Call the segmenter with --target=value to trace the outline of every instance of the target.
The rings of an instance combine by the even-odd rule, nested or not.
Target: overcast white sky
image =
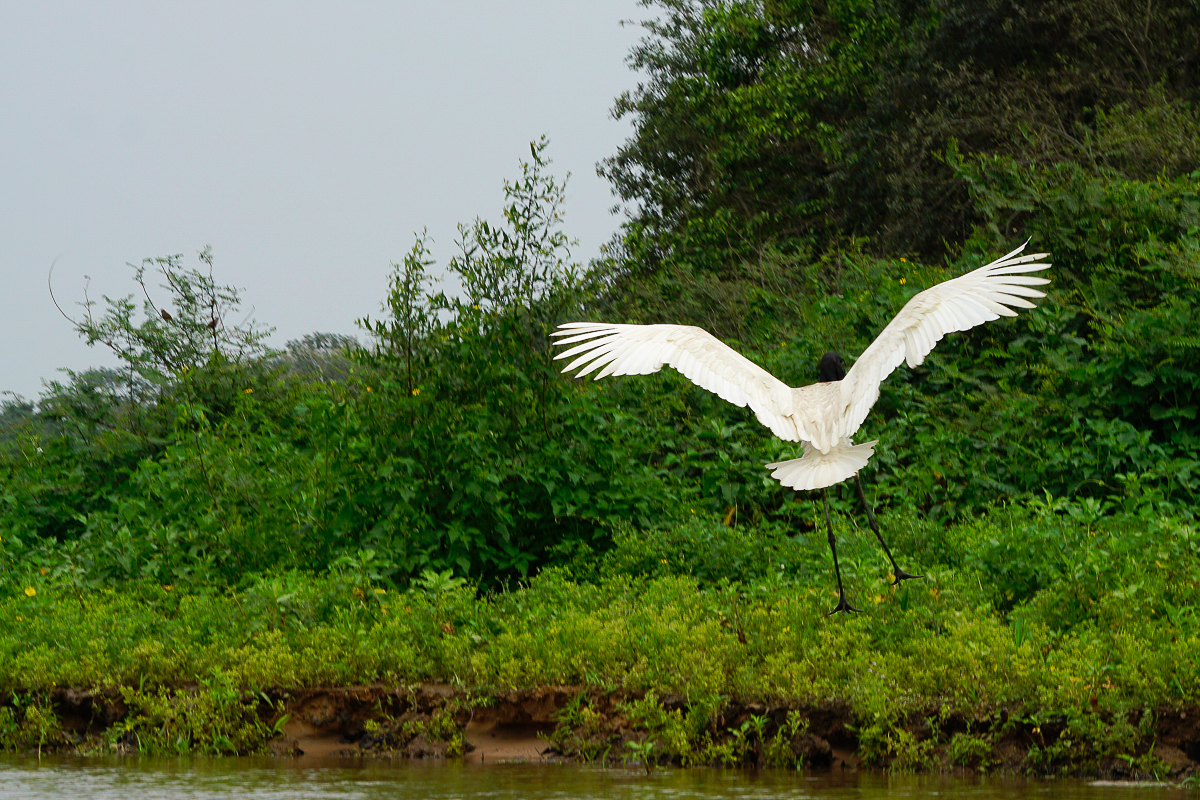
[[[529,141],[547,133],[556,175],[570,174],[565,232],[580,240],[579,261],[590,260],[619,224],[609,186],[594,170],[628,136],[628,126],[609,117],[613,98],[637,82],[623,60],[643,30],[620,22],[650,15],[633,0],[476,0],[405,0],[401,2],[20,2],[0,0],[0,387],[36,400],[43,379],[62,377],[56,370],[115,363],[104,349],[88,349],[53,307],[45,283],[55,257],[54,292],[67,311],[83,298],[85,275],[91,275],[91,295],[123,296],[134,291],[127,262],[182,252],[189,267],[205,244],[214,247],[217,283],[241,287],[259,322],[275,326],[274,346],[315,331],[356,334],[354,319],[379,311],[391,262],[403,259],[417,230],[428,227],[439,263],[452,256],[456,222],[500,218],[503,178],[516,178]]]

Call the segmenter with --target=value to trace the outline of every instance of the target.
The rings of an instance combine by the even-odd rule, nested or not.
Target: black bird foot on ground
[[[840,612],[845,613],[861,613],[861,610],[851,605],[843,595],[840,599],[838,605],[826,616],[831,616]]]
[[[894,587],[898,587],[902,581],[912,579],[924,578],[926,576],[920,575],[910,574],[898,568],[894,570],[894,581],[890,584]]]

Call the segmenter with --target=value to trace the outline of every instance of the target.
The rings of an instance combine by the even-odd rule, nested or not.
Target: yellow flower
[[[905,285],[907,281],[906,282],[906,278],[903,278],[899,279],[899,284],[901,285]]]
[[[907,263],[907,260],[903,257],[899,260],[903,263]]]
[[[421,389],[417,388],[412,390],[412,396],[416,396],[420,394],[420,390]]]
[[[28,597],[32,597],[36,595],[36,589],[32,587],[28,587],[23,591]]]
[[[245,394],[251,394],[253,393],[253,389],[251,388],[247,388],[242,392]]]
[[[480,306],[478,304],[474,304],[476,305],[473,305],[474,310],[480,310]]]
[[[373,392],[372,387],[367,386],[366,389],[367,392]]]

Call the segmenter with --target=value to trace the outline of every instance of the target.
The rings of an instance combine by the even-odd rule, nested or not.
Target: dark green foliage
[[[1163,498],[1186,513],[1198,499],[1195,416],[1200,405],[1200,350],[1192,317],[1200,297],[1197,267],[1197,175],[1145,182],[1088,172],[1068,161],[1052,169],[1018,168],[1008,159],[983,159],[963,165],[995,235],[1015,217],[1056,255],[1050,301],[1016,320],[952,337],[932,354],[929,380],[939,387],[920,403],[930,409],[948,406],[956,418],[969,421],[983,413],[995,420],[995,434],[973,446],[960,442],[965,451],[977,451],[986,476],[1019,490],[1047,488],[1059,495],[1139,495],[1150,505]],[[880,408],[887,414],[888,391]]]
[[[920,369],[895,373],[860,436],[884,440],[869,474],[882,501],[950,518],[1028,490],[1162,504],[1189,513],[1196,500],[1197,346],[1191,322],[1197,302],[1197,119],[1192,74],[1199,49],[1191,5],[1136,7],[1116,3],[809,6],[804,3],[680,3],[647,3],[663,11],[631,58],[649,79],[616,105],[634,124],[635,134],[604,168],[625,200],[636,205],[621,246],[611,254],[615,288],[602,309],[609,316],[639,322],[690,322],[715,330],[793,384],[812,379],[810,364],[830,346],[852,356],[863,349],[912,293],[990,259],[1026,236],[1055,260],[1051,296],[1037,311],[946,339]],[[945,271],[867,256],[863,252],[939,252],[962,243],[980,222],[961,259]],[[752,423],[743,451],[772,451],[770,438]],[[752,485],[755,466],[744,464],[738,477],[722,484]],[[749,416],[717,411],[732,422]]]
[[[264,353],[256,360],[226,358],[216,349],[201,363],[170,371],[152,353],[185,349],[191,328],[176,331],[147,305],[146,321],[137,326],[129,300],[103,320],[107,339],[132,343],[119,351],[163,388],[155,398],[73,389],[90,404],[66,405],[63,390],[53,398],[70,434],[30,433],[11,457],[9,552],[84,588],[147,577],[168,584],[240,581],[247,573],[283,568],[316,569],[367,559],[375,580],[402,582],[424,569],[449,570],[492,584],[527,574],[578,547],[604,549],[610,527],[626,520],[642,526],[669,514],[673,493],[664,481],[661,426],[688,406],[668,397],[673,384],[586,386],[559,377],[547,336],[557,322],[577,316],[594,280],[569,262],[568,241],[559,228],[564,187],[545,172],[544,142],[536,144],[520,182],[505,184],[509,200],[501,227],[480,221],[462,230],[461,255],[448,264],[464,290],[458,299],[430,293],[424,271],[429,260],[422,240],[395,273],[384,321],[363,321],[377,341],[339,364],[327,338],[292,345],[284,356]],[[76,481],[62,475],[65,470],[98,469],[103,477]],[[170,286],[188,286],[170,260],[162,265]],[[115,424],[128,408],[140,427]],[[38,518],[45,508],[54,513],[55,529]],[[329,368],[347,371],[343,380],[328,380]],[[289,378],[279,368],[294,365]]]
[[[0,467],[6,474],[4,501],[11,510],[12,536],[32,542],[38,539],[69,540],[80,535],[87,514],[105,508],[125,491],[125,484],[141,462],[161,456],[171,443],[229,415],[243,392],[254,387],[270,392],[276,383],[262,331],[254,323],[226,325],[241,307],[237,289],[219,286],[213,279],[211,253],[204,249],[199,257],[207,272],[183,267],[179,256],[147,260],[131,269],[144,298],[141,321],[133,295],[116,299],[104,297],[104,314],[96,314],[97,301],[86,298],[81,319],[68,319],[88,345],[103,344],[122,360],[120,369],[94,369],[79,373],[68,372],[69,382],[52,382],[38,404],[37,415],[6,429],[7,445]],[[157,293],[147,284],[153,272],[163,280]],[[157,305],[152,297],[156,294],[166,295]]]
[[[594,542],[606,527],[623,518],[644,521],[663,512],[664,497],[644,456],[655,451],[654,426],[623,416],[611,418],[599,390],[583,390],[562,380],[553,366],[548,336],[556,324],[576,315],[591,293],[589,278],[568,262],[570,243],[559,228],[564,186],[545,173],[544,142],[536,143],[520,181],[506,184],[505,225],[494,226],[482,221],[461,229],[461,252],[447,267],[463,286],[460,298],[427,293],[425,270],[430,261],[422,239],[393,276],[387,320],[363,323],[377,338],[375,349],[358,355],[365,368],[361,397],[365,458],[374,477],[346,510],[348,524],[375,546],[393,554],[403,574],[422,568],[451,569],[489,580],[528,573],[559,546]]]
[[[1200,167],[1197,68],[1200,64],[1200,14],[1193,3],[1140,4],[1106,0],[1082,2],[861,2],[814,4],[804,0],[741,1],[645,0],[659,16],[644,23],[647,33],[629,59],[646,77],[636,90],[618,97],[613,113],[632,122],[634,134],[602,168],[632,212],[623,237],[634,278],[693,269],[729,278],[772,247],[787,254],[814,242],[821,252],[853,236],[869,236],[874,251],[897,255],[939,255],[964,241],[980,218],[963,179],[944,158],[948,146],[1047,167],[1066,159],[1135,179],[1180,176]]]
[[[658,3],[665,13],[633,56],[649,81],[617,106],[634,117],[636,136],[606,167],[621,193],[643,205],[618,244],[588,270],[574,263],[562,224],[564,185],[549,174],[544,141],[534,143],[519,180],[507,183],[503,220],[466,225],[448,269],[462,290],[454,297],[434,289],[425,238],[394,269],[382,318],[362,320],[371,343],[318,334],[269,354],[256,331],[224,328],[238,295],[203,272],[185,270],[175,257],[134,269],[147,301],[112,300],[97,320],[88,301],[79,333],[122,356],[121,370],[79,373],[31,407],[6,405],[0,507],[7,588],[42,570],[80,594],[114,581],[236,585],[283,570],[353,571],[359,588],[402,585],[426,569],[496,588],[563,563],[592,580],[614,572],[750,582],[823,574],[826,550],[813,497],[779,489],[762,465],[796,454],[752,418],[673,373],[590,382],[560,376],[548,335],[559,322],[580,319],[701,323],[793,386],[814,381],[816,358],[832,347],[852,361],[914,293],[994,258],[1026,234],[1055,261],[1049,295],[1036,310],[947,337],[919,368],[896,370],[857,438],[881,440],[864,478],[873,503],[941,525],[973,519],[997,503],[1055,497],[1100,517],[1192,519],[1200,491],[1197,307],[1200,219],[1193,91],[1182,69],[1193,61],[1186,9],[1162,7],[1133,36],[1126,16],[1101,24],[1099,5],[808,6],[801,3],[686,3]],[[909,249],[894,234],[914,213],[932,227],[960,214],[962,254],[944,266],[872,253]],[[1018,536],[977,565],[1020,604],[1059,578],[1030,559],[1001,557]],[[859,514],[852,486],[830,491],[836,515]],[[156,304],[145,282],[154,269],[169,298]],[[880,559],[846,550],[850,572]],[[1120,51],[1095,71],[1102,46]],[[1129,59],[1129,48],[1145,51],[1142,68]]]
[[[802,537],[792,538],[783,526],[773,525],[731,527],[720,519],[706,514],[698,515],[689,512],[690,519],[665,527],[640,530],[628,526],[618,529],[614,535],[612,548],[600,559],[597,566],[599,576],[642,575],[653,577],[676,575],[692,576],[706,583],[732,582],[750,584],[776,580],[786,573],[793,578],[810,574],[809,559],[814,548]],[[572,571],[586,572],[586,564],[575,564]],[[818,550],[818,557],[823,558],[825,554]]]
[[[376,343],[345,361],[324,338],[291,347],[285,361],[308,364],[291,378],[273,377],[282,359],[228,361],[215,352],[197,367],[161,376],[157,400],[128,401],[122,373],[87,373],[52,396],[59,420],[24,416],[12,425],[3,503],[10,586],[35,566],[82,592],[115,580],[237,584],[249,573],[355,564],[363,584],[401,582],[425,569],[467,575],[490,587],[560,562],[594,576],[605,570],[749,581],[780,574],[823,575],[824,541],[798,537],[822,522],[810,497],[781,490],[761,466],[795,452],[740,410],[671,373],[593,383],[559,376],[546,336],[559,321],[590,316],[599,277],[571,266],[558,224],[562,187],[546,174],[541,144],[519,183],[509,184],[505,225],[463,228],[463,255],[450,263],[466,290],[460,299],[432,293],[424,271],[431,262],[422,240],[395,271],[385,319],[364,322]],[[1199,368],[1191,320],[1194,305],[1195,190],[1193,177],[1142,182],[1065,164],[1051,170],[980,158],[957,160],[997,238],[1011,215],[1060,249],[1050,296],[1038,309],[943,340],[922,368],[896,370],[859,437],[882,439],[865,479],[873,502],[942,521],[970,517],[996,501],[1049,492],[1108,514],[1192,516],[1200,486],[1195,422]],[[719,308],[736,347],[794,386],[815,380],[815,357],[831,346],[854,358],[913,293],[996,255],[984,227],[963,262],[948,269],[874,258],[851,246],[827,255],[798,279],[783,254],[770,255],[756,279],[683,285],[676,308]],[[859,513],[852,490],[837,486],[831,496],[836,513]],[[1014,603],[1043,586],[1043,578],[1013,579]],[[749,562],[740,556],[750,538],[763,542]]]

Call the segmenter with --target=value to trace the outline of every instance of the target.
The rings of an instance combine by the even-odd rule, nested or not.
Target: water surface
[[[943,776],[886,776],[863,772],[806,773],[774,770],[754,772],[709,769],[659,770],[650,775],[632,769],[561,764],[485,765],[441,762],[220,758],[147,758],[95,759],[0,755],[0,800],[39,798],[166,800],[177,798],[340,798],[404,800],[455,800],[459,798],[491,798],[502,800],[704,800],[719,798],[762,800],[818,798],[968,798],[972,800],[1009,800],[1016,797],[1043,800],[1103,800],[1200,798],[1199,793],[1163,786],[1101,786],[1079,781],[1036,782],[1010,778],[955,778]]]

